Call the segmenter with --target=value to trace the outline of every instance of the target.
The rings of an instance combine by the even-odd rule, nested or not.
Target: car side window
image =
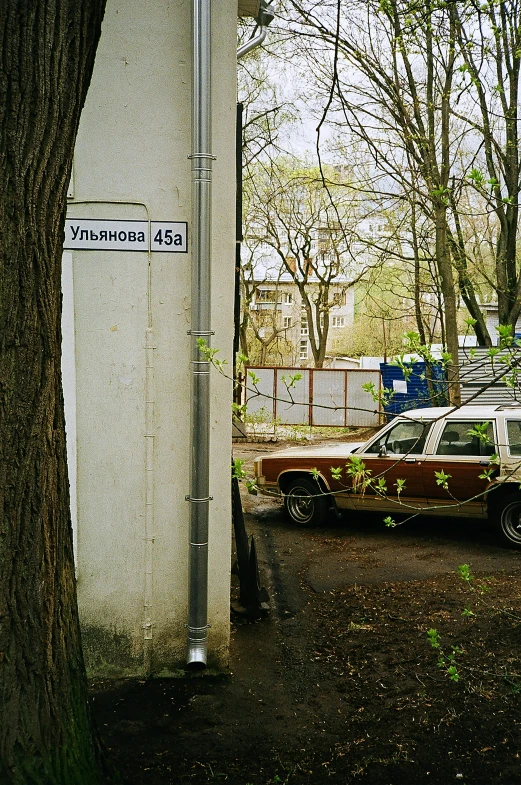
[[[496,452],[493,423],[484,421],[477,422],[469,421],[455,421],[451,420],[445,424],[436,452],[437,455],[485,456],[489,456]],[[486,435],[486,439],[480,438],[474,431],[477,427]]]
[[[510,455],[515,456],[521,456],[521,421],[517,420],[507,420],[507,435]]]
[[[401,421],[385,433],[368,448],[367,452],[379,454],[381,453],[393,455],[404,454],[418,455],[423,453],[428,432],[433,422]]]

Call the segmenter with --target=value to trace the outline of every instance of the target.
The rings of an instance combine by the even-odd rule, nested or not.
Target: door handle
[[[416,463],[416,458],[406,458],[405,457],[404,462],[409,463]]]

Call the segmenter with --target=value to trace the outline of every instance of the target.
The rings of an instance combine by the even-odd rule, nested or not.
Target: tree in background
[[[353,327],[346,335],[342,353],[354,357],[366,355],[373,356],[383,356],[385,362],[404,351],[403,338],[407,332],[416,331],[417,326],[412,302],[414,270],[411,266],[408,270],[391,262],[384,266],[370,269],[357,286],[355,317]],[[431,307],[431,319],[427,326],[429,330],[427,343],[433,343],[433,338],[439,340],[439,334],[435,333],[437,323],[435,309]],[[423,323],[426,322],[428,300],[422,305]]]
[[[0,45],[3,59],[0,74],[0,646],[0,782],[4,785],[98,785],[102,780],[102,754],[90,717],[78,619],[68,488],[63,401],[61,382],[61,262],[67,192],[79,119],[91,78],[106,0],[6,0],[0,6]]]
[[[280,96],[280,87],[269,72],[267,58],[260,48],[252,51],[238,61],[238,100],[243,105],[242,135],[242,159],[243,179],[247,182],[258,161],[269,161],[274,157],[285,153],[285,139],[289,130],[296,121],[297,112],[291,103]]]
[[[248,358],[249,363],[253,365],[268,365],[295,364],[296,359],[294,343],[288,337],[289,322],[285,323],[281,307],[286,293],[281,280],[283,273],[279,264],[273,264],[273,259],[263,251],[263,241],[250,233],[243,247],[241,270],[242,305],[240,327],[240,347],[242,355]]]
[[[465,103],[465,107],[471,106],[471,113],[465,114],[462,107],[454,106],[453,111],[461,122],[469,125],[473,134],[473,165],[467,173],[467,179],[479,198],[476,203],[483,207],[480,212],[493,215],[495,219],[493,256],[495,265],[495,287],[497,295],[500,324],[509,325],[514,329],[521,310],[521,279],[518,260],[519,198],[521,184],[521,169],[519,145],[519,106],[521,49],[521,7],[518,0],[505,0],[480,3],[473,1],[452,4],[458,48],[461,60],[460,69],[464,86],[470,97]]]
[[[319,171],[289,158],[279,158],[258,169],[246,189],[245,212],[246,235],[271,255],[271,265],[295,285],[302,308],[302,319],[305,325],[315,367],[322,367],[326,353],[332,308],[341,304],[341,296],[338,291],[339,285],[346,290],[360,279],[364,261],[354,253],[358,237],[355,230],[360,218],[357,205],[350,200],[345,189],[338,189],[334,170],[330,171],[331,178],[326,189]],[[334,204],[330,198],[331,190],[335,193]]]
[[[319,9],[309,13],[302,4],[294,2],[306,26],[322,26],[322,33],[335,49],[335,68],[331,82],[331,97],[350,130],[362,140],[373,160],[373,166],[386,176],[385,187],[388,192],[392,187],[403,196],[416,187],[416,201],[427,211],[434,227],[435,245],[434,250],[444,301],[446,341],[449,352],[457,359],[458,344],[456,293],[448,243],[447,218],[447,196],[451,167],[451,130],[449,122],[455,64],[454,23],[447,11],[435,8],[433,3],[419,4],[392,2],[376,3],[368,0],[341,16],[340,7],[336,18],[326,19],[325,27]],[[449,370],[455,402],[459,401],[457,362]],[[417,176],[413,181],[409,174],[411,163]]]
[[[491,344],[479,303],[480,289],[489,290],[492,283],[499,305],[501,323],[514,327],[521,309],[521,286],[517,257],[519,172],[518,113],[521,13],[517,0],[450,3],[410,0],[366,0],[350,3],[308,3],[302,0],[291,0],[294,21],[300,25],[301,39],[294,38],[294,55],[308,63],[322,107],[319,128],[336,129],[342,152],[365,149],[364,167],[369,171],[371,191],[380,193],[382,203],[396,200],[414,207],[417,218],[422,214],[433,238],[430,254],[434,260],[442,297],[445,342],[454,359],[457,352],[457,309],[460,296],[472,319],[479,345]],[[487,232],[480,241],[475,229],[486,220]],[[454,363],[452,379],[457,402],[457,369]],[[317,37],[321,40],[320,57],[315,55]],[[425,243],[417,236],[417,248]],[[479,266],[486,260],[485,272]]]

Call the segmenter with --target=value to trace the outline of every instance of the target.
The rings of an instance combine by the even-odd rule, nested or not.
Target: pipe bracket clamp
[[[196,331],[188,330],[186,335],[201,336],[208,336],[215,335],[215,331]]]
[[[213,626],[209,623],[207,623],[207,624],[201,627],[191,627],[188,623],[183,626],[190,631],[195,632],[202,632],[206,630],[211,628]]]
[[[217,160],[217,157],[211,154],[203,153],[195,153],[197,154],[192,154],[187,156],[188,160],[197,159],[204,159]]]
[[[205,498],[194,498],[189,496],[191,495],[186,495],[184,500],[189,501],[195,503],[205,503],[213,500],[213,496],[209,496]]]

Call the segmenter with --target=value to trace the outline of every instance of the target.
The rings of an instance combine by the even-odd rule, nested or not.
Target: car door
[[[433,447],[433,453],[426,456],[423,465],[424,486],[430,511],[440,515],[447,514],[471,517],[485,515],[486,503],[483,494],[489,483],[487,479],[481,476],[490,464],[490,456],[497,451],[497,439],[495,423],[483,420],[452,419],[445,422]],[[481,431],[484,438],[480,438],[477,434]]]
[[[399,505],[410,505],[416,508],[425,506],[426,502],[422,465],[424,457],[425,444],[432,422],[401,419],[388,428],[372,442],[363,453],[357,452],[355,457],[363,462],[366,472],[370,472],[369,481],[365,489],[358,487],[354,478],[352,502],[354,509],[396,512],[401,511],[408,512]],[[385,491],[379,489],[379,484],[382,480],[385,484]],[[398,494],[398,489],[401,484],[403,489]]]

